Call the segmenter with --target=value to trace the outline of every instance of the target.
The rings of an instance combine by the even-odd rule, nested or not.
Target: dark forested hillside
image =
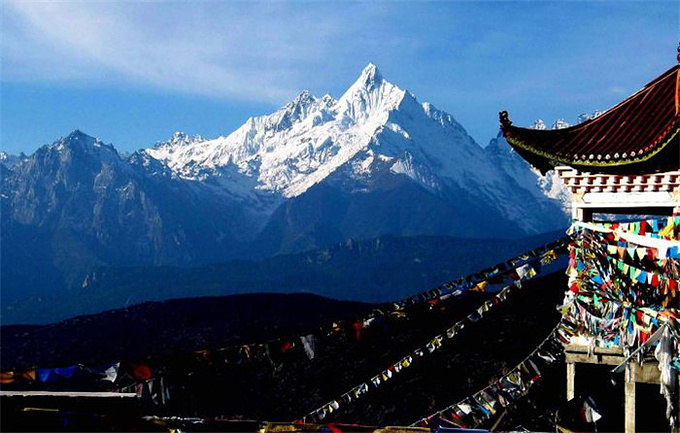
[[[132,305],[140,302],[203,296],[220,296],[242,293],[277,293],[308,292],[332,298],[368,302],[385,302],[395,300],[436,286],[552,241],[562,235],[555,232],[517,240],[466,239],[446,237],[388,237],[362,241],[348,241],[326,248],[298,254],[277,256],[259,261],[238,260],[197,267],[159,267],[145,266],[121,268],[101,267],[89,273],[80,285],[70,290],[56,289],[50,294],[35,295],[21,301],[2,298],[2,324],[25,324],[48,323],[83,314],[89,314]]]
[[[365,380],[387,365],[406,354],[478,307],[489,295],[482,293],[468,293],[431,308],[429,303],[409,311],[405,319],[368,329],[357,339],[353,331],[344,337],[329,340],[317,346],[316,357],[311,361],[300,351],[291,354],[273,353],[270,361],[223,363],[215,349],[235,343],[308,332],[323,322],[327,325],[340,318],[350,319],[378,306],[332,301],[308,295],[255,295],[205,299],[189,299],[147,304],[41,327],[2,327],[3,367],[14,365],[68,365],[77,361],[85,363],[100,362],[111,356],[134,361],[142,359],[164,369],[167,381],[172,384],[172,398],[166,410],[173,414],[277,420],[293,420]],[[559,272],[530,282],[482,320],[472,325],[440,350],[423,359],[383,386],[347,406],[328,421],[355,422],[378,424],[409,424],[425,414],[441,408],[483,387],[505,368],[512,367],[529,353],[557,323],[559,316],[554,307],[562,296],[564,277]],[[207,349],[213,356],[195,356],[196,349]]]

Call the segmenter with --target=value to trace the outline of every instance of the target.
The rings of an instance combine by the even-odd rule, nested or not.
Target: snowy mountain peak
[[[376,122],[382,123],[386,122],[387,113],[397,108],[404,98],[406,92],[395,85],[385,80],[374,64],[371,63],[363,70],[359,77],[347,90],[338,101],[334,108],[340,117],[345,118],[351,123],[364,124],[369,128],[376,126]]]
[[[369,63],[362,71],[357,79],[347,90],[340,100],[349,100],[356,97],[356,95],[362,95],[371,94],[381,90],[381,88],[387,86],[391,89],[397,87],[386,81],[374,63]]]
[[[336,102],[334,98],[328,94],[325,94],[321,99],[321,101],[325,104],[323,105],[329,106]]]
[[[420,105],[424,108],[423,109],[427,116],[436,121],[445,127],[448,126],[452,126],[456,128],[462,128],[455,120],[452,115],[437,108],[428,102],[425,102]]]
[[[555,130],[558,129],[562,129],[570,127],[571,125],[563,119],[558,119],[552,124],[551,129]]]
[[[577,118],[577,124],[579,124],[588,120],[593,119],[601,115],[604,112],[597,110],[596,110],[591,113],[584,113],[580,114]]]
[[[280,109],[284,111],[292,114],[299,118],[303,113],[308,111],[318,100],[315,96],[313,96],[308,90],[304,90],[299,94],[290,102]]]
[[[375,64],[371,63],[367,63],[369,64],[363,69],[359,78],[356,82],[360,82],[365,88],[369,90],[377,84],[379,85],[383,79],[382,75]]]
[[[88,135],[82,131],[78,129],[76,129],[70,133],[66,136],[66,139],[70,139],[87,138],[93,138]]]
[[[155,145],[157,146],[167,144],[175,146],[186,146],[194,143],[203,141],[203,139],[200,135],[196,135],[192,137],[185,133],[181,131],[175,131],[169,141],[165,142],[160,142]]]
[[[297,105],[307,106],[311,104],[317,100],[308,90],[303,90],[295,99],[286,106],[299,106]]]
[[[181,131],[175,131],[169,140],[156,143],[153,147],[159,154],[166,153],[171,154],[183,149],[189,148],[192,146],[205,141],[200,135],[191,136]]]
[[[175,156],[183,154],[188,151],[189,152],[197,145],[206,141],[199,134],[192,137],[181,131],[175,131],[169,140],[162,142],[158,142],[150,149],[143,149],[135,153],[127,159],[134,164],[138,163],[145,167],[156,167],[153,171],[155,174],[167,172],[164,169],[157,167],[153,161],[149,161],[149,157],[162,162],[166,163]],[[167,164],[168,168],[172,168],[172,164]]]
[[[50,144],[42,147],[37,151],[47,158],[51,160],[83,167],[89,165],[92,167],[102,164],[111,166],[118,165],[123,161],[119,154],[113,145],[104,143],[99,139],[91,136],[79,130],[74,131]]]
[[[76,129],[70,133],[60,141],[64,143],[70,143],[72,144],[77,143],[87,145],[94,145],[95,141],[99,141],[97,139],[86,134],[80,130]]]
[[[262,116],[260,119],[268,118],[267,122],[268,128],[278,132],[291,128],[293,124],[308,117],[309,114],[316,111],[322,106],[328,106],[329,99],[319,99],[314,96],[307,90],[303,90],[299,95],[290,102],[285,105],[271,116]],[[332,100],[329,95],[330,100]]]
[[[117,156],[117,152],[111,144],[105,144],[99,139],[91,136],[77,129],[63,137],[54,143],[53,143],[52,147],[59,151],[68,150],[77,150],[84,151],[89,153],[94,151],[98,152],[102,150],[109,153],[115,153]]]
[[[536,119],[531,127],[531,129],[540,130],[545,130],[548,128],[542,119]]]
[[[577,124],[579,124],[591,119],[592,117],[592,115],[588,113],[581,113],[577,118]]]

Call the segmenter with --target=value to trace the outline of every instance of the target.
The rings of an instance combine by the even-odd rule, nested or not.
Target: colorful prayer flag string
[[[525,264],[517,268],[518,279],[505,287],[492,298],[486,301],[474,311],[448,328],[440,334],[432,338],[421,347],[417,348],[371,377],[370,379],[342,394],[337,398],[326,403],[308,413],[299,419],[300,422],[305,423],[322,421],[329,415],[340,409],[343,405],[359,398],[371,390],[380,386],[405,368],[409,367],[416,361],[440,348],[448,340],[454,337],[469,324],[479,321],[487,312],[507,299],[507,295],[513,291],[522,287],[522,282],[534,278],[540,271],[529,264]]]
[[[414,422],[411,426],[435,428],[437,427],[472,428],[479,426],[483,422],[493,417],[500,409],[508,407],[515,401],[527,393],[533,384],[541,379],[541,372],[537,364],[554,364],[558,359],[563,350],[556,338],[557,326],[549,334],[528,356],[502,377],[481,390],[433,414]]]

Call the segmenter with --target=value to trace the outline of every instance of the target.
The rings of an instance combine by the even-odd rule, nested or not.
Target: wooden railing
[[[680,171],[675,171],[641,175],[623,175],[580,172],[571,167],[561,166],[555,169],[565,185],[570,189],[573,194],[581,193],[610,192],[671,192],[680,189]]]

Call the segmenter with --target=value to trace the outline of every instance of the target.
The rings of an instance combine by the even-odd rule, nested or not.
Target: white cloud
[[[613,86],[609,88],[610,93],[611,93],[617,96],[626,96],[633,93],[635,91],[632,91],[621,86]]]
[[[11,0],[3,2],[2,33],[2,80],[27,82],[64,81],[80,83],[102,83],[124,89],[128,87],[276,104],[284,103],[305,87],[318,95],[328,92],[337,97],[368,61],[376,62],[390,80],[456,115],[469,112],[469,118],[491,115],[516,100],[539,113],[567,104],[579,113],[590,106],[605,107],[619,98],[611,83],[627,88],[643,84],[663,67],[666,58],[674,59],[675,9],[664,2],[635,3],[622,2],[614,9],[599,4],[575,5],[565,2],[496,4],[488,2],[384,1],[337,2],[301,1],[193,1],[187,0],[55,1]]]
[[[277,102],[290,97],[313,71],[348,37],[348,29],[342,25],[342,12],[330,13],[318,4],[301,3],[287,4],[280,3],[150,2],[44,2],[18,1],[5,3],[3,19],[3,80],[16,81],[62,80],[84,82],[123,82],[186,93],[261,101]]]

